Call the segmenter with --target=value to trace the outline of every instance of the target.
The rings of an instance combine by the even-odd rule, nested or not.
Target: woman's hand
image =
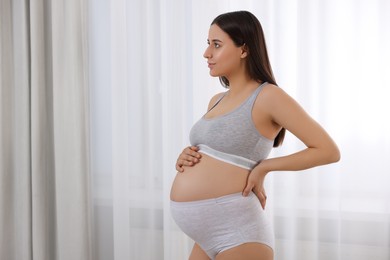
[[[254,193],[258,198],[260,202],[263,209],[265,209],[266,201],[267,198],[264,187],[264,180],[267,173],[268,172],[261,171],[261,169],[257,167],[255,167],[249,174],[246,186],[243,192],[243,196],[248,196],[251,191],[255,192]]]
[[[195,146],[188,146],[190,147],[186,147],[179,156],[176,163],[176,170],[179,172],[183,172],[184,170],[183,166],[192,166],[199,162],[202,154],[198,153],[199,148]]]

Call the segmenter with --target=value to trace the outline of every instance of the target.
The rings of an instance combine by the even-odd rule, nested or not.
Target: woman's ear
[[[244,43],[241,47],[241,58],[246,58],[248,54],[248,49],[246,44]]]

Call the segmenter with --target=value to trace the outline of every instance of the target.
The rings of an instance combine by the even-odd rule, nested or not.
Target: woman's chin
[[[212,70],[210,70],[209,75],[210,73],[210,76],[215,77],[219,77],[221,76],[217,73],[216,73]]]

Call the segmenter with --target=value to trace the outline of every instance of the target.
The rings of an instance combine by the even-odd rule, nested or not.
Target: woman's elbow
[[[341,154],[339,148],[338,149],[337,145],[334,145],[330,150],[329,148],[328,157],[328,163],[335,163],[339,161],[340,161],[341,157]]]

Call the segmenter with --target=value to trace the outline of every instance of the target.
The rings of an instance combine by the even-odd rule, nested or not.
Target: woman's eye
[[[214,44],[215,48],[219,48],[221,46],[217,43]]]

